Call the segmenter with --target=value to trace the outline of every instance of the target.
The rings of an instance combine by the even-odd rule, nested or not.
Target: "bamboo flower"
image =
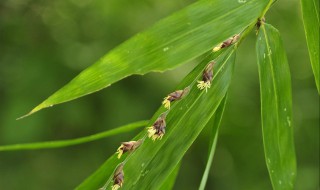
[[[183,90],[178,90],[169,94],[169,95],[165,97],[162,103],[163,104],[165,108],[170,109],[171,103],[172,102],[176,100],[179,100],[183,98],[184,97],[189,93],[190,89],[189,87],[188,87]]]
[[[256,35],[257,35],[259,30],[262,24],[263,25],[265,22],[265,18],[264,17],[260,19],[259,17],[256,24]]]
[[[225,41],[221,43],[217,46],[213,48],[213,52],[216,52],[220,50],[221,49],[228,47],[233,44],[237,41],[238,41],[238,40],[240,36],[238,33],[237,35],[235,35],[231,37]]]
[[[122,162],[116,169],[114,173],[113,180],[112,190],[117,190],[122,187],[122,186],[124,182],[124,175],[123,168],[124,164]]]
[[[139,141],[132,141],[126,142],[122,142],[120,147],[118,148],[116,153],[118,154],[118,158],[119,160],[124,153],[133,151],[138,148],[141,144],[142,140],[137,140]]]
[[[162,114],[155,122],[151,127],[148,127],[148,137],[152,139],[154,141],[158,139],[161,140],[165,133],[166,124],[165,120],[166,114]]]
[[[213,66],[215,63],[215,61],[213,61],[208,64],[203,72],[203,74],[202,81],[198,81],[197,87],[201,90],[205,89],[207,93],[207,89],[211,87],[211,83],[213,78]]]

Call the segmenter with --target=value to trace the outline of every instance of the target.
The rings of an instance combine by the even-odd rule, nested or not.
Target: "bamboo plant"
[[[209,125],[212,129],[208,160],[202,179],[199,183],[199,189],[205,189],[217,142],[220,123],[223,118],[224,107],[228,100],[227,95],[236,62],[236,53],[242,42],[250,32],[256,33],[256,52],[259,76],[261,104],[261,124],[266,166],[268,170],[273,189],[278,190],[287,190],[294,189],[296,170],[296,161],[293,137],[292,101],[290,72],[288,62],[279,31],[268,23],[267,11],[277,2],[272,0],[201,0],[190,5],[161,20],[145,31],[139,33],[112,50],[30,111],[19,119],[29,116],[45,108],[73,100],[101,90],[131,75],[142,75],[152,72],[162,72],[174,68],[198,57],[203,57],[202,61],[182,80],[175,90],[163,95],[162,104],[149,121],[142,121],[129,124],[116,129],[78,139],[0,146],[0,151],[5,151],[64,147],[92,141],[138,128],[142,131],[133,138],[119,144],[117,151],[106,160],[104,164],[75,188],[78,189],[172,189],[179,170],[182,158],[204,128]],[[317,87],[319,91],[319,1],[313,0],[301,0],[302,10],[308,48]]]

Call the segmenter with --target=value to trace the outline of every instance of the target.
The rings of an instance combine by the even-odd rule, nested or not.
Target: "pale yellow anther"
[[[212,51],[215,52],[219,51],[221,49],[222,43],[218,45],[219,46],[214,47]]]
[[[117,153],[118,154],[117,158],[120,159],[123,154],[123,149],[121,149],[125,146],[121,145],[117,150],[116,154]]]
[[[121,186],[117,184],[116,184],[112,186],[112,190],[118,190]]]
[[[211,82],[209,81],[206,82],[202,81],[198,81],[197,87],[201,90],[205,89],[207,93],[207,89],[211,87]]]
[[[148,128],[148,137],[153,139],[153,138],[155,135],[156,131],[153,126],[152,126]]]
[[[172,103],[168,100],[170,97],[171,96],[166,96],[168,97],[165,97],[162,103],[166,109],[170,109],[170,103]]]

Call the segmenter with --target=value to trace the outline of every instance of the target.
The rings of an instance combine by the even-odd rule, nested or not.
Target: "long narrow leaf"
[[[176,179],[177,175],[178,175],[181,164],[178,164],[175,168],[171,173],[164,182],[159,190],[169,190],[173,189]]]
[[[108,53],[93,65],[82,72],[70,82],[47,99],[22,118],[40,110],[44,108],[75,99],[80,97],[100,90],[128,76],[135,74],[144,74],[153,71],[164,71],[173,68],[197,57],[203,54],[216,45],[229,37],[242,31],[248,26],[256,22],[257,18],[261,16],[267,7],[269,0],[248,0],[243,2],[235,0],[203,0],[195,3],[168,17],[160,21],[148,30],[142,33],[138,34]]]
[[[211,122],[207,123],[212,126],[211,140],[209,148],[209,152],[208,159],[204,173],[200,184],[199,190],[204,190],[206,185],[207,180],[209,175],[209,173],[212,163],[215,151],[218,138],[218,133],[220,125],[224,111],[226,103],[227,98],[227,94],[226,96],[221,103],[218,108],[215,114],[214,113],[212,124]]]
[[[319,29],[320,25],[319,16],[319,0],[301,0],[302,13],[303,17],[305,31],[309,53],[311,63],[318,91],[319,95],[320,93],[319,80]]]
[[[104,138],[115,135],[120,134],[131,131],[135,129],[140,128],[147,125],[149,121],[140,121],[133,123],[129,124],[113,129],[99,133],[92,135],[84,137],[73,139],[66,140],[50,141],[33,143],[19,144],[8,145],[0,146],[0,151],[4,151],[25,150],[44,149],[65,147],[90,142]]]
[[[139,189],[159,189],[166,178],[173,170],[214,113],[225,95],[230,83],[233,69],[235,54],[233,47],[218,57],[214,69],[214,77],[211,88],[206,93],[196,88],[196,82],[202,78],[202,72],[205,66],[214,57],[210,56],[193,70],[183,81],[177,88],[182,89],[190,85],[191,88],[189,94],[183,99],[175,103],[172,107],[167,117],[167,128],[166,133],[162,140],[154,142],[148,139],[134,152],[126,162],[124,167],[125,179],[125,185],[121,188],[130,190]],[[96,172],[80,185],[77,189],[96,189],[103,186],[106,180],[112,176],[114,169],[119,162],[114,155],[105,162]],[[149,124],[150,127],[158,116],[165,111],[164,108],[160,108],[154,116]],[[136,139],[141,138],[147,131],[143,131]]]
[[[260,30],[257,41],[256,48],[258,60],[260,82],[261,102],[262,127],[264,147],[266,162],[273,187],[276,190],[288,190],[293,189],[296,175],[296,162],[293,137],[292,108],[291,83],[290,72],[285,51],[278,31],[269,24],[264,24]]]

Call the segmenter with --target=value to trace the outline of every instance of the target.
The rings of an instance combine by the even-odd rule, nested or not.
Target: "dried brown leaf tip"
[[[165,123],[166,114],[162,114],[154,123],[151,127],[148,127],[148,137],[152,139],[154,141],[158,139],[161,140],[164,134],[165,134],[166,122]]]
[[[213,78],[213,67],[215,63],[215,61],[213,61],[208,64],[203,72],[202,81],[198,81],[197,87],[201,90],[205,89],[207,93],[207,89],[211,87],[211,83]]]
[[[113,180],[112,190],[118,190],[121,186],[122,188],[122,186],[124,182],[124,175],[123,168],[124,164],[122,162],[116,169],[114,173]]]
[[[170,109],[171,103],[172,102],[176,100],[179,100],[183,98],[184,97],[189,93],[190,89],[189,87],[188,87],[183,90],[178,90],[169,94],[169,95],[165,97],[162,103],[163,104],[165,108]]]
[[[240,36],[240,34],[237,34],[233,36],[225,41],[221,43],[217,46],[213,48],[213,52],[216,52],[220,50],[221,49],[228,47],[238,41],[238,40]]]
[[[137,141],[132,141],[126,142],[122,142],[119,148],[118,148],[116,153],[118,154],[118,159],[122,158],[121,157],[124,153],[133,151],[139,147],[141,145],[142,141],[143,140],[139,140]]]

